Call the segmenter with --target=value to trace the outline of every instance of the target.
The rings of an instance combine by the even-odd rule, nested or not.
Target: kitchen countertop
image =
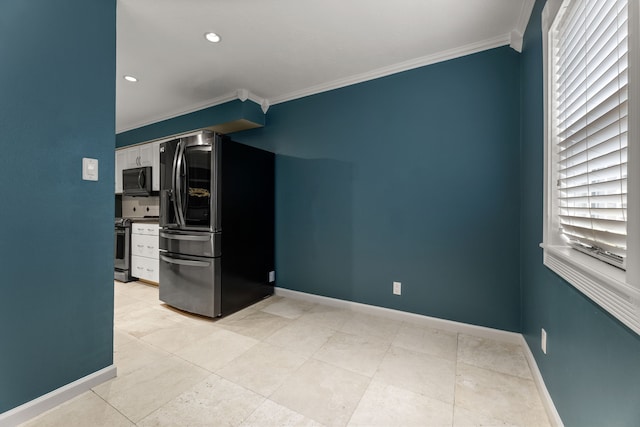
[[[128,217],[128,218],[131,222],[140,223],[155,223],[155,224],[159,223],[159,218],[157,217]]]

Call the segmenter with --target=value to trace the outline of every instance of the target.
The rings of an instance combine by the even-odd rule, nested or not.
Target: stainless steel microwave
[[[124,169],[122,173],[123,192],[122,194],[126,196],[147,196],[151,195],[152,187],[152,167],[138,167],[140,168]]]

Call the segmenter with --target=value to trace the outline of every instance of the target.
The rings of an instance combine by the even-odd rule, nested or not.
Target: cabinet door
[[[145,243],[143,239],[146,236],[136,234],[132,234],[131,239],[131,254],[133,255],[140,256],[144,256],[145,252]]]
[[[127,158],[127,154],[125,150],[117,150],[115,153],[115,194],[121,194],[123,190],[122,185],[122,171],[126,168]]]
[[[159,226],[157,223],[135,222],[132,225],[132,233],[134,234],[147,235],[151,235],[158,236],[159,232]]]
[[[132,234],[132,238],[131,249],[132,255],[143,256],[145,257],[158,259],[159,255],[159,243],[158,236],[148,235]]]
[[[159,263],[158,259],[154,259],[132,255],[132,275],[137,278],[154,282],[159,282]]]
[[[138,147],[139,151],[138,158],[139,166],[153,166],[153,143],[146,143],[148,144],[143,144]]]
[[[140,151],[139,147],[131,147],[133,148],[128,148],[123,150],[126,152],[126,168],[135,168],[140,166]]]

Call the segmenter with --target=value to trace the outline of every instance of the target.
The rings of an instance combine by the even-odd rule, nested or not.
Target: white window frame
[[[571,0],[548,0],[542,13],[544,104],[544,202],[543,229],[543,261],[545,265],[639,335],[640,333],[640,131],[640,0],[629,0],[628,6],[629,18],[629,124],[628,151],[627,256],[626,271],[615,267],[570,247],[561,237],[553,200],[556,195],[554,183],[556,182],[553,164],[556,150],[552,133],[552,86],[549,78],[551,74],[551,64],[548,34],[554,20],[564,3]]]

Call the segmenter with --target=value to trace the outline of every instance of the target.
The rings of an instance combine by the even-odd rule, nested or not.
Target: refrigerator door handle
[[[181,190],[182,184],[180,176],[180,170],[182,166],[182,152],[184,149],[183,141],[179,140],[174,157],[172,175],[172,195],[173,195],[172,199],[178,225],[183,226],[185,225],[182,209],[182,199]]]
[[[161,260],[168,263],[173,264],[185,266],[196,267],[210,267],[210,262],[203,261],[189,260],[171,258],[164,255],[160,255]]]
[[[170,233],[171,232],[160,231],[160,237],[176,240],[191,241],[201,241],[203,242],[212,240],[210,235],[186,235]]]

